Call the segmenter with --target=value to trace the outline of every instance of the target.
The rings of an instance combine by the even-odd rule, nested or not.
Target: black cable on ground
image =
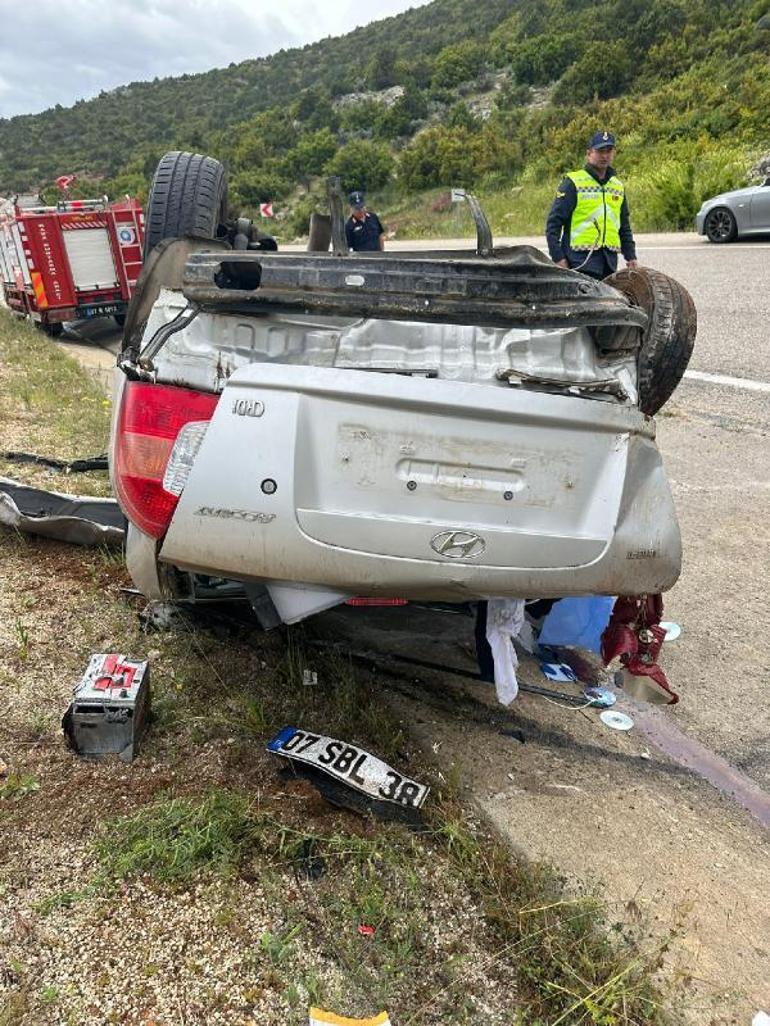
[[[106,453],[98,456],[69,461],[46,457],[26,452],[8,451],[0,451],[0,458],[15,463],[31,463],[57,470],[61,470],[67,473],[75,473],[98,470],[108,470],[108,458]]]

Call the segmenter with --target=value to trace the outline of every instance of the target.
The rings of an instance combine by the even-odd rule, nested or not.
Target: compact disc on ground
[[[672,622],[661,622],[659,626],[667,632],[663,641],[672,641],[677,639],[681,633],[681,628],[679,624]]]
[[[606,710],[600,714],[600,719],[604,724],[612,729],[626,731],[631,729],[634,725],[633,720],[628,716],[622,713],[612,710]]]

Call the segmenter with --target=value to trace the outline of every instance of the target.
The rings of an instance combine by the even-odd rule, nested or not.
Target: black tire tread
[[[671,396],[684,375],[693,351],[697,328],[697,315],[693,301],[688,291],[675,280],[660,272],[649,268],[619,271],[605,281],[634,301],[639,302],[639,290],[633,287],[632,275],[645,275],[647,299],[641,303],[650,320],[644,332],[638,354],[638,378],[639,408],[644,414],[653,415],[659,411]]]
[[[162,157],[154,175],[147,204],[144,257],[164,238],[190,236],[212,239],[216,234],[219,223],[225,218],[227,186],[225,169],[219,161],[207,156],[181,151],[171,151]]]

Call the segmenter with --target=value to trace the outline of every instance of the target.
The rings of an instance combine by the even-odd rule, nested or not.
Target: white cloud
[[[40,0],[23,4],[15,0],[0,0],[0,117],[36,112],[58,104],[66,106],[129,82],[203,71],[350,31],[357,26],[423,4],[426,0],[327,0],[287,0],[279,6],[262,0]]]

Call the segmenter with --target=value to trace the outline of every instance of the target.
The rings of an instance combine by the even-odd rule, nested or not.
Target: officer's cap
[[[363,191],[352,191],[349,195],[349,201],[351,206],[357,209],[363,208],[365,204]]]
[[[615,136],[611,133],[607,131],[602,131],[594,133],[588,144],[588,149],[599,149],[613,147],[616,145]]]

